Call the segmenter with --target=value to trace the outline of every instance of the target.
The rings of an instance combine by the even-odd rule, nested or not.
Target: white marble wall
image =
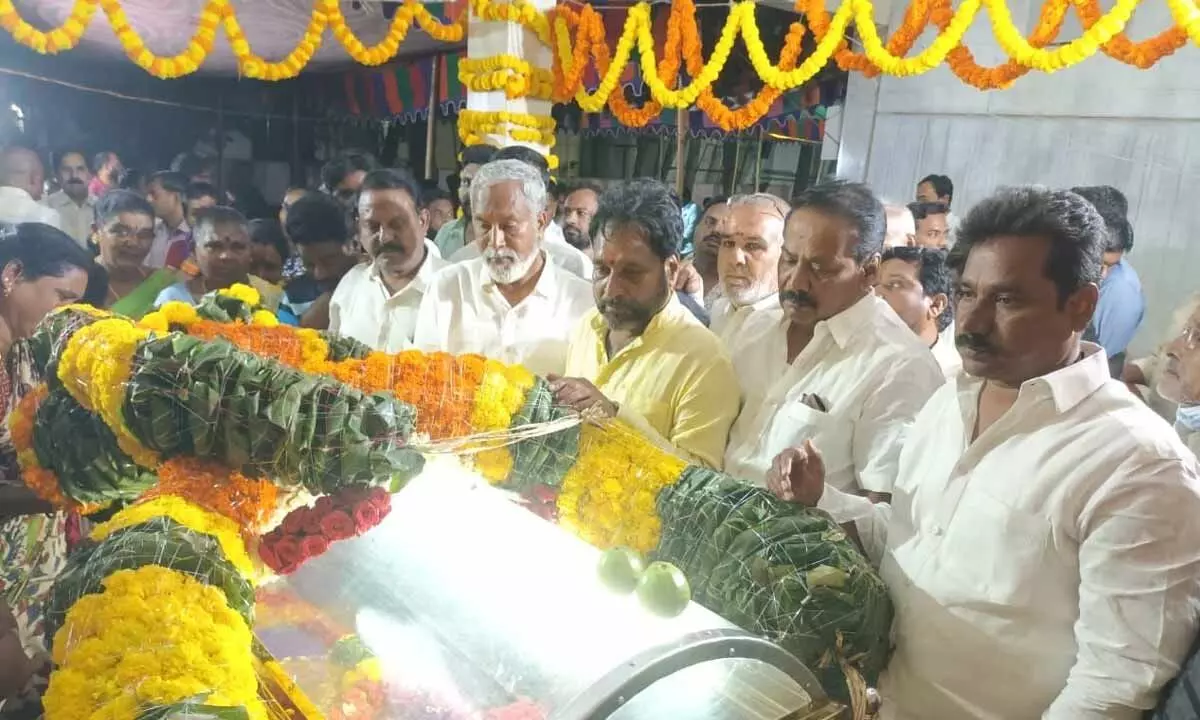
[[[950,175],[956,185],[955,208],[959,215],[1000,184],[1037,183],[1059,186],[1109,183],[1128,195],[1136,245],[1130,259],[1141,277],[1148,302],[1147,318],[1131,349],[1135,353],[1145,352],[1160,340],[1176,303],[1200,287],[1200,49],[1188,45],[1150,70],[1141,71],[1097,55],[1077,67],[1049,75],[1034,72],[1017,81],[1009,90],[984,93],[964,85],[944,66],[918,78],[851,79],[839,153],[839,176],[869,181],[881,195],[899,199],[911,198],[917,179],[933,172]],[[1157,32],[1170,23],[1165,3],[1143,3],[1128,32],[1138,40]],[[998,62],[1003,58],[982,14],[966,40],[980,62]],[[1015,16],[1027,32],[1040,5],[1023,0],[1009,0]],[[1073,17],[1060,38],[1075,38],[1081,30]],[[903,7],[894,7],[896,23]]]

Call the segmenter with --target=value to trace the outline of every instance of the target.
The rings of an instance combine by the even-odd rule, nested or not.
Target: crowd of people
[[[1190,312],[1153,357],[1124,363],[1124,354],[1145,313],[1140,284],[1127,258],[1134,237],[1124,196],[1111,187],[1002,188],[956,217],[951,179],[934,174],[919,181],[913,204],[884,203],[864,184],[836,181],[809,187],[789,201],[763,192],[710,199],[692,213],[668,187],[653,179],[558,186],[541,155],[525,147],[470,147],[463,153],[454,192],[423,186],[402,170],[380,167],[366,154],[347,154],[325,165],[319,189],[289,188],[276,217],[247,216],[205,178],[165,170],[129,186],[115,154],[61,153],[47,198],[40,158],[26,149],[0,153],[0,221],[12,224],[0,241],[0,345],[10,403],[28,388],[33,372],[18,343],[52,307],[82,300],[136,317],[167,301],[189,302],[236,283],[253,284],[280,321],[349,335],[379,351],[421,350],[481,354],[546,375],[557,401],[594,421],[618,417],[669,452],[832,515],[880,569],[896,603],[895,653],[882,684],[886,715],[902,718],[1132,718],[1155,705],[1165,684],[1178,674],[1200,624],[1200,491],[1194,447],[1200,445],[1200,311]],[[73,523],[23,494],[11,463],[4,477],[6,587],[25,581],[16,616],[28,656],[37,657],[36,601],[65,555]]]

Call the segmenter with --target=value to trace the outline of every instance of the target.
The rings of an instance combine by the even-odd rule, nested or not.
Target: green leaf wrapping
[[[156,706],[140,711],[135,720],[249,720],[249,716],[246,710],[241,707],[212,706],[203,704],[206,695],[200,695],[193,699],[173,704]]]
[[[254,590],[248,582],[225,557],[217,539],[195,532],[166,517],[158,517],[143,523],[116,531],[98,543],[88,544],[72,554],[54,584],[44,607],[47,638],[52,639],[65,620],[67,611],[84,595],[101,592],[103,580],[118,570],[139,568],[148,565],[158,565],[185,573],[206,584],[220,589],[225,595],[231,608],[253,625]]]
[[[351,337],[323,331],[319,334],[329,347],[329,361],[338,362],[349,359],[363,359],[372,351],[369,346]]]
[[[513,466],[505,486],[519,491],[540,483],[555,488],[560,487],[565,474],[577,460],[580,429],[577,425],[566,429],[514,443],[509,449],[513,459]],[[539,376],[526,396],[524,405],[512,418],[510,429],[516,429],[522,426],[557,421],[572,414],[572,410],[556,404],[548,383]]]
[[[34,420],[33,446],[40,464],[56,474],[64,494],[82,503],[104,503],[115,500],[131,500],[156,483],[158,478],[152,472],[140,467],[118,447],[115,437],[101,419],[78,404],[63,387],[59,387],[49,393],[40,405]]]
[[[52,313],[44,318],[28,339],[14,344],[13,352],[24,351],[30,354],[34,367],[38,369],[50,388],[62,386],[57,377],[57,362],[68,341],[75,331],[94,322],[96,318],[82,311],[71,309],[64,309]]]
[[[300,484],[315,493],[327,493],[349,484],[378,484],[398,475],[410,479],[423,469],[423,456],[405,445],[414,425],[415,410],[389,393],[365,394],[327,377],[306,375],[268,358],[260,358],[223,342],[207,342],[176,333],[144,342],[138,349],[123,408],[127,427],[142,443],[168,457],[182,454],[214,459],[245,472],[266,474],[281,484]]]
[[[743,628],[780,644],[816,672],[824,688],[834,697],[847,702],[848,691],[843,673],[833,656],[841,638],[841,655],[873,685],[888,658],[893,610],[884,582],[840,528],[825,513],[782,502],[764,490],[747,485],[715,471],[689,466],[676,484],[660,492],[657,503],[663,533],[654,558],[676,564],[691,581],[694,600]],[[823,565],[843,571],[847,579],[842,588],[808,587],[806,572]]]

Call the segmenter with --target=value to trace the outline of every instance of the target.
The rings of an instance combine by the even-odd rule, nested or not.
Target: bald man
[[[61,227],[59,214],[54,210],[39,203],[43,193],[44,177],[44,168],[38,155],[29,149],[18,147],[9,147],[0,152],[0,222],[15,224],[30,222],[44,223],[57,228]]]
[[[911,246],[915,244],[916,225],[914,217],[910,209],[906,205],[885,204],[886,228],[884,247]]]

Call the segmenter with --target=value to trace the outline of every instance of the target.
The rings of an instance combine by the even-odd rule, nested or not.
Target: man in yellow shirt
[[[740,396],[733,366],[719,340],[680,303],[673,291],[680,264],[678,252],[683,232],[682,218],[665,185],[644,178],[612,187],[602,195],[591,227],[596,251],[593,285],[597,306],[577,323],[569,342],[565,377],[549,377],[557,402],[595,416],[619,418],[639,430],[656,444],[690,462],[720,470],[730,427],[739,412]]]

